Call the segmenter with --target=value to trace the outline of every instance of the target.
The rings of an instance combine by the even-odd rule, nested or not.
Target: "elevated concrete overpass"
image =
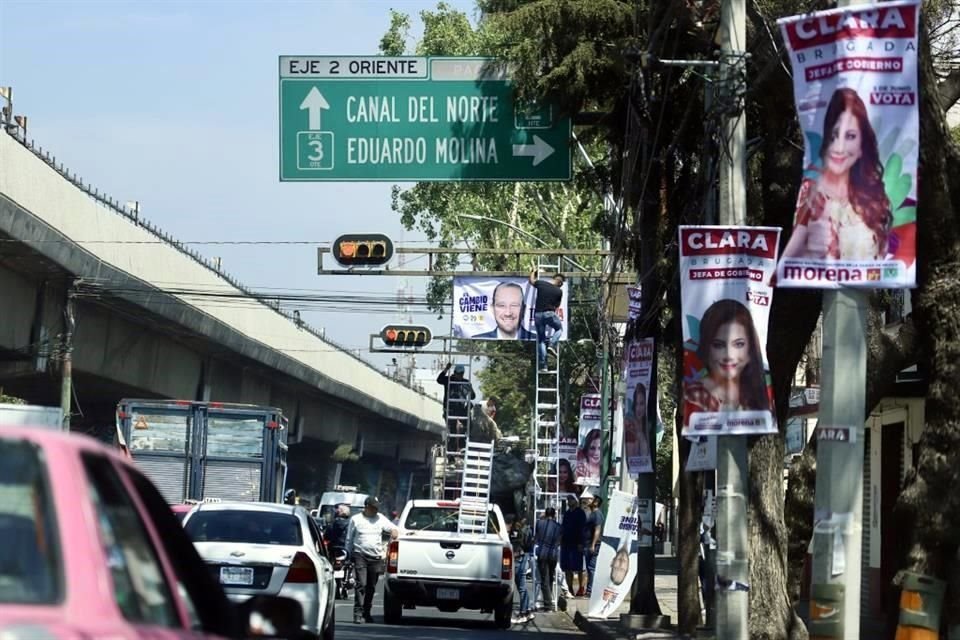
[[[0,296],[5,310],[0,328],[0,388],[34,403],[58,405],[68,295],[74,306],[73,358],[74,404],[71,428],[109,437],[120,397],[155,397],[256,403],[280,407],[291,420],[291,483],[309,493],[320,490],[340,473],[340,482],[356,482],[371,490],[396,486],[399,494],[408,483],[418,487],[430,447],[441,439],[441,403],[388,377],[267,302],[257,298],[204,259],[60,171],[22,141],[0,131]],[[339,468],[332,456],[335,447],[351,444],[367,463]],[[208,291],[247,303],[225,306],[221,297],[197,296],[196,291]],[[175,290],[171,283],[189,283],[189,291]],[[375,477],[383,468],[397,477]]]

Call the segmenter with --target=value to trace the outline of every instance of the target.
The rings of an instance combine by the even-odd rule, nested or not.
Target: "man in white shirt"
[[[346,552],[352,557],[356,573],[356,582],[354,612],[354,622],[358,624],[365,622],[373,622],[371,608],[377,582],[384,569],[385,548],[383,542],[384,533],[388,532],[393,540],[398,536],[399,530],[389,519],[379,513],[379,500],[374,496],[368,496],[364,503],[364,510],[351,518],[348,526],[346,538]]]

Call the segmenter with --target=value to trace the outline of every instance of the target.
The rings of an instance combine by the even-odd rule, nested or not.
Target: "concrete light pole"
[[[741,101],[745,84],[746,15],[745,0],[724,0],[721,7],[720,31],[722,56],[719,76],[723,100],[736,106],[728,110],[723,127],[723,139],[726,144],[727,154],[720,164],[719,220],[722,225],[746,225],[746,159],[745,155],[746,133],[746,114]],[[717,467],[717,577],[749,585],[748,527],[747,522],[748,466],[746,438],[742,436],[727,436],[718,438]],[[748,640],[749,592],[721,589],[716,592],[717,636],[720,640]]]
[[[62,343],[61,393],[62,431],[69,432],[71,423],[72,389],[72,366],[73,336],[75,328],[74,287],[72,282],[68,287],[63,314],[64,314],[64,331]]]
[[[849,430],[849,442],[822,440],[818,441],[814,521],[811,608],[811,638],[834,637],[856,640],[860,637],[860,606],[863,476],[866,371],[866,325],[868,301],[866,291],[852,289],[838,289],[823,291],[823,323],[821,395],[818,428],[835,427]],[[854,4],[849,0],[838,0],[839,7]],[[820,612],[831,613],[820,621],[815,619]]]

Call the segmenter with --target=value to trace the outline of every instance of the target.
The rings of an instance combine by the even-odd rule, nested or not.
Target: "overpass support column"
[[[61,377],[61,408],[63,417],[62,430],[69,431],[71,423],[72,387],[72,362],[73,338],[75,327],[75,283],[71,281],[67,290],[64,311],[64,330],[62,343],[63,347]]]

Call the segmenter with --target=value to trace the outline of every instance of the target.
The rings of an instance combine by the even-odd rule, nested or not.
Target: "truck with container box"
[[[282,501],[287,475],[287,422],[280,409],[246,404],[176,400],[124,399],[118,405],[116,414],[118,446],[124,446],[128,454],[171,504],[212,499],[273,502]]]
[[[63,413],[60,407],[55,407],[23,404],[5,403],[0,403],[0,424],[7,426],[21,426],[42,427],[54,430],[63,430]]]

